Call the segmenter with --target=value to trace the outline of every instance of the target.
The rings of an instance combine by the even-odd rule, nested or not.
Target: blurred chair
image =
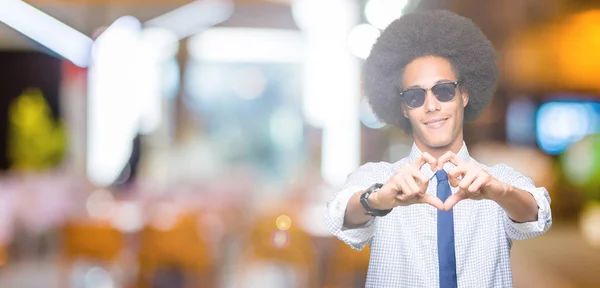
[[[365,287],[366,278],[370,257],[370,249],[368,245],[361,251],[357,251],[353,249],[348,245],[342,241],[338,240],[337,238],[333,238],[332,248],[327,261],[325,269],[325,287],[330,288],[338,287],[342,288],[361,287]]]
[[[204,231],[197,220],[196,214],[180,214],[171,227],[164,227],[160,229],[151,225],[145,226],[140,234],[138,287],[215,287],[214,271],[211,250],[204,239],[200,236]]]
[[[119,263],[121,253],[125,242],[124,235],[118,230],[111,226],[109,222],[91,221],[69,221],[61,228],[61,266],[60,279],[61,287],[69,287],[68,276],[72,270],[74,263],[79,260],[90,261],[105,267],[111,267]]]
[[[238,287],[318,287],[318,271],[315,248],[312,242],[311,236],[294,224],[294,217],[292,216],[292,225],[285,231],[279,230],[276,224],[277,217],[283,213],[270,213],[261,217],[250,227],[246,244],[243,248],[243,258],[239,268]]]

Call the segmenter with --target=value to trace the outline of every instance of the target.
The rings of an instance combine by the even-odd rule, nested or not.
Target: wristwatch
[[[392,211],[392,209],[384,210],[372,209],[368,202],[368,196],[376,192],[384,185],[380,183],[376,183],[367,189],[360,197],[360,202],[363,207],[366,210],[365,215],[380,217],[384,216],[388,214]]]

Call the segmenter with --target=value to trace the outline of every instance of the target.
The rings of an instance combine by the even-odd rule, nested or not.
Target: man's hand
[[[426,193],[429,182],[429,179],[420,171],[421,167],[427,163],[434,169],[437,165],[437,161],[434,157],[427,153],[423,153],[413,162],[402,166],[384,185],[377,193],[370,194],[371,199],[370,203],[374,209],[385,210],[393,208],[397,206],[406,206],[414,204],[425,203],[431,205],[440,210],[444,208],[443,202],[435,196]]]
[[[449,183],[452,187],[459,187],[458,191],[447,198],[442,208],[447,211],[451,209],[460,201],[466,199],[478,200],[485,199],[493,200],[494,198],[506,193],[507,186],[493,177],[481,167],[471,160],[467,162],[449,150],[437,160],[437,168],[441,169],[445,162],[450,162],[457,166],[447,171]]]

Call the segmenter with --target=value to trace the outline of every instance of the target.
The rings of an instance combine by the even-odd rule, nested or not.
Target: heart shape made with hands
[[[450,186],[460,188],[457,192],[449,196],[443,204],[443,210],[449,211],[459,202],[466,199],[478,200],[485,199],[489,199],[489,191],[501,191],[501,184],[479,165],[472,161],[467,161],[461,158],[453,152],[449,151],[437,159],[425,152],[417,159],[419,168],[426,163],[430,165],[431,170],[435,172],[441,170],[446,163],[453,163],[455,167],[447,171],[448,179]],[[439,204],[433,206],[439,209]],[[436,196],[432,196],[440,200]]]

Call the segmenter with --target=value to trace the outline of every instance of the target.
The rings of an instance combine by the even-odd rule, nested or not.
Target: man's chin
[[[452,142],[446,139],[430,139],[429,141],[425,141],[425,143],[428,147],[436,149],[442,149],[447,147],[450,146],[451,143]]]

